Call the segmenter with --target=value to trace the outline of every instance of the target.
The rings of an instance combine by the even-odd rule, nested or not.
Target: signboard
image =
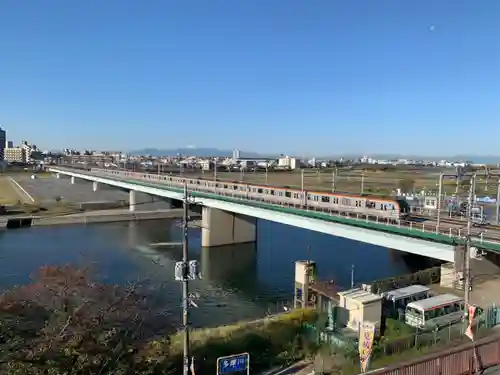
[[[250,357],[248,353],[242,353],[238,354],[224,357],[219,357],[217,360],[217,375],[227,375],[246,372],[247,375],[249,375],[249,369]]]
[[[359,351],[361,371],[363,373],[367,371],[368,365],[372,352],[373,345],[375,333],[375,325],[371,323],[366,322],[361,325],[360,329],[359,346]]]

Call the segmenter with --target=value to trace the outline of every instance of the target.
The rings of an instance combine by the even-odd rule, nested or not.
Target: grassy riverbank
[[[4,292],[0,298],[0,373],[7,375],[39,375],[43,374],[60,375],[74,373],[82,375],[98,374],[132,374],[137,375],[178,374],[182,367],[182,333],[178,331],[178,319],[169,315],[163,307],[153,309],[148,301],[152,298],[151,289],[140,285],[122,287],[97,284],[93,282],[88,271],[67,266],[63,267],[44,267],[32,283]],[[217,357],[244,352],[250,353],[252,370],[258,371],[277,366],[284,366],[315,353],[315,345],[305,338],[304,324],[316,322],[316,312],[311,310],[297,310],[289,313],[250,322],[243,322],[226,326],[191,331],[191,355],[195,357],[197,372],[202,373],[214,373]]]

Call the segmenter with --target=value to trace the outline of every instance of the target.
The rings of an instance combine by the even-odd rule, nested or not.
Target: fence
[[[422,357],[417,360],[378,370],[372,371],[370,375],[462,375],[475,373],[476,371],[500,364],[500,335],[493,335],[471,343],[471,342],[458,346],[456,346],[452,349]]]
[[[391,363],[396,363],[414,356],[420,357],[423,353],[436,352],[447,348],[470,344],[470,339],[464,333],[467,327],[467,322],[462,322],[444,327],[437,331],[420,332],[413,334],[392,339],[381,338],[374,346],[372,354],[372,364],[375,368],[384,366]],[[307,325],[304,331],[308,340],[325,345],[330,348],[330,356],[342,354],[343,366],[358,368],[359,357],[356,340],[343,336],[340,331],[327,333],[322,332],[312,325]],[[478,317],[473,327],[474,339],[484,341],[493,334],[492,328],[500,324],[500,307],[491,306]],[[454,375],[459,373],[448,373],[444,371],[441,375]],[[433,371],[424,375],[434,375]]]
[[[387,356],[397,355],[412,350],[424,350],[433,348],[433,350],[452,345],[459,345],[471,340],[464,334],[467,327],[467,321],[455,324],[451,324],[436,331],[432,331],[418,332],[414,334],[400,337],[390,340],[384,341],[383,339],[375,346],[373,354],[374,359]],[[491,334],[491,329],[500,324],[500,307],[493,305],[486,309],[476,320],[473,327],[474,338],[477,340]]]

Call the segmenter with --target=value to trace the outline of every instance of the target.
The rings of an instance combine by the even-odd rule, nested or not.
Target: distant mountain
[[[193,156],[200,157],[204,156],[225,157],[232,157],[233,152],[229,150],[221,150],[214,148],[208,148],[186,147],[188,148],[169,149],[165,149],[147,148],[139,150],[132,151],[128,154],[133,155],[149,155],[157,157],[160,156],[174,156],[178,154],[185,156]],[[257,153],[251,152],[240,151],[240,156],[248,158],[256,157],[256,158],[261,156]]]

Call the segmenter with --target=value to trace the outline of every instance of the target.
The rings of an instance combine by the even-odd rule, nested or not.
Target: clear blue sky
[[[27,138],[46,148],[99,148],[128,150],[146,147],[168,148],[188,145],[295,154],[379,153],[458,154],[500,154],[500,0],[473,1],[455,0],[326,0],[322,1],[290,0],[71,0],[0,0],[0,125],[8,130],[8,137],[16,141]]]

